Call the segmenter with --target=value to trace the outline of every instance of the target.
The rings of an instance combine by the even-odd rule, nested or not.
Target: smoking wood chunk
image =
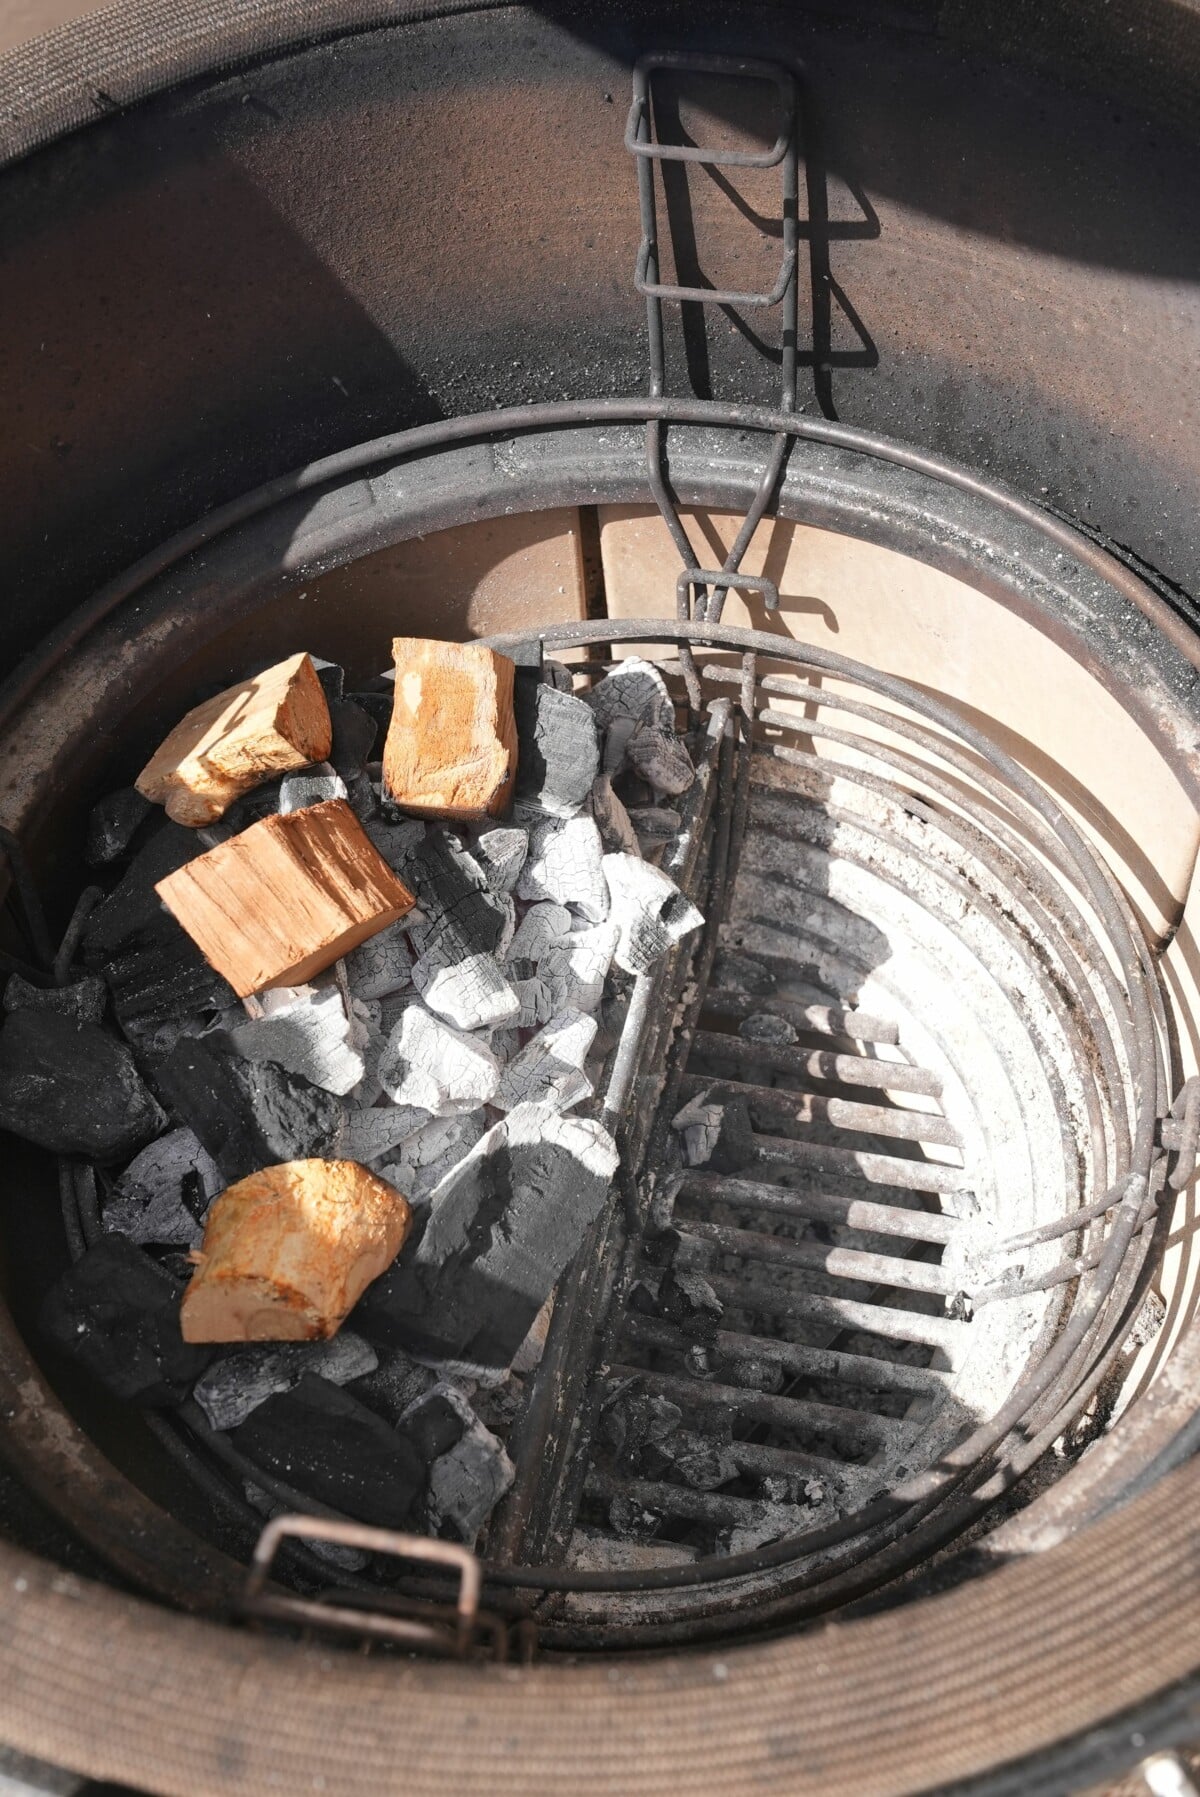
[[[411,1211],[405,1197],[363,1167],[352,1161],[300,1160],[260,1170],[227,1189],[211,1206],[195,1273],[184,1296],[180,1315],[184,1339],[189,1342],[314,1340],[332,1337],[368,1285],[389,1267],[410,1231]]]
[[[644,972],[676,942],[705,922],[699,910],[683,895],[671,879],[650,863],[624,854],[604,855],[603,867],[611,902],[611,920],[617,924],[620,932],[615,957],[617,964],[632,973]]]
[[[134,782],[141,795],[164,806],[171,819],[195,828],[218,820],[237,797],[273,775],[327,759],[331,749],[332,731],[327,700],[310,657],[302,652],[196,706],[174,728]]]
[[[395,691],[393,714],[383,752],[384,785],[398,806],[422,816],[467,819],[500,815],[508,806],[517,769],[517,737],[513,706],[514,663],[484,646],[404,637],[394,639]]]
[[[345,801],[334,800],[266,819],[183,866],[160,882],[155,890],[212,964],[241,996],[275,985],[300,986],[359,944],[396,921],[412,907],[414,897],[387,866]]]

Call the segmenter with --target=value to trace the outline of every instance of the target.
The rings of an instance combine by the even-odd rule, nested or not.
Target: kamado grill
[[[385,585],[347,606],[346,573],[406,544],[467,542],[485,519],[585,516],[585,614],[554,622],[555,596],[475,633],[520,664],[545,653],[584,695],[634,655],[657,665],[696,772],[658,859],[705,923],[629,978],[596,1095],[582,1107],[614,1136],[621,1162],[604,1207],[558,1284],[541,1357],[487,1414],[516,1471],[474,1546],[373,1528],[246,1457],[192,1402],[133,1415],[38,1349],[32,1298],[103,1234],[96,1175],[83,1161],[13,1157],[31,1194],[11,1226],[12,1310],[0,1335],[0,1386],[14,1471],[48,1516],[13,1523],[14,1619],[0,1727],[20,1750],[161,1791],[391,1788],[405,1711],[404,1789],[819,1789],[1068,1789],[1187,1738],[1194,1719],[1196,1330],[1188,1325],[1191,1192],[1200,1128],[1189,930],[1154,835],[1159,814],[1194,814],[1197,649],[1190,611],[1130,555],[940,451],[802,410],[801,243],[813,241],[819,134],[801,64],[689,49],[636,57],[625,137],[641,207],[633,284],[646,301],[648,397],[571,396],[447,416],[337,451],[207,511],[61,623],[12,681],[2,740],[12,921],[6,964],[60,984],[70,973],[94,892],[79,902],[79,819],[95,796],[127,779],[199,689],[308,642],[364,680],[384,662],[394,625]],[[846,645],[884,644],[879,666],[820,640],[821,599],[794,608],[795,566],[763,542],[790,526],[936,571],[939,618],[919,654],[891,657],[885,619]],[[695,381],[701,314],[742,320],[776,390],[739,404],[669,396],[674,307]],[[697,167],[774,248],[761,285],[716,287],[699,274],[687,175]],[[159,1659],[169,1740],[149,1747],[150,1699],[122,1739],[122,1696]],[[78,1714],[61,1729],[37,1681],[62,1654]],[[77,1615],[116,1649],[111,1669],[67,1649]],[[975,697],[1006,685],[1062,701],[992,714]],[[195,1679],[210,1680],[221,1728],[181,1715]],[[1146,771],[1147,848],[1130,831],[1138,770]],[[976,646],[964,663],[952,635],[957,605]]]

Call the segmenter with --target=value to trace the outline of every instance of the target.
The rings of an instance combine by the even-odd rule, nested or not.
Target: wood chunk
[[[269,986],[299,986],[405,914],[413,906],[413,895],[389,869],[344,800],[334,800],[266,818],[160,880],[155,890],[211,963],[242,997]]]
[[[511,660],[478,643],[458,644],[419,638],[394,639],[395,689],[393,712],[383,754],[384,781],[393,800],[405,810],[422,816],[469,820],[502,814],[509,804],[517,769],[517,737],[513,705],[514,666]]]
[[[236,798],[273,775],[327,759],[332,746],[332,729],[327,698],[310,657],[302,652],[210,698],[186,714],[160,746],[136,780],[136,790],[149,800],[164,805],[169,817],[195,828],[217,821]]]
[[[182,1301],[181,1322],[185,1342],[318,1340],[332,1337],[368,1285],[389,1267],[412,1227],[410,1206],[398,1191],[353,1161],[308,1159],[268,1167],[239,1181],[214,1200],[208,1216],[196,1270]]]

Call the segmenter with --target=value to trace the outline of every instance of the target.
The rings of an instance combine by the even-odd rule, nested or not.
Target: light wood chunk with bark
[[[517,768],[517,737],[513,705],[514,665],[509,659],[478,643],[458,644],[428,639],[398,638],[394,639],[395,689],[392,717],[384,749],[383,766],[387,788],[398,805],[421,816],[467,820],[502,814],[509,804]]]
[[[136,779],[137,790],[153,802],[163,804],[169,817],[183,825],[198,828],[218,820],[235,799],[274,775],[327,759],[333,742],[327,701],[310,656],[300,653],[194,707],[174,728]]]
[[[192,1343],[319,1340],[333,1336],[369,1284],[389,1267],[411,1231],[411,1208],[402,1193],[354,1161],[305,1159],[269,1167],[240,1180],[215,1199],[208,1214],[201,1248],[194,1257],[196,1269],[181,1302],[181,1327],[184,1340]]]
[[[243,997],[270,986],[299,986],[411,910],[414,896],[382,859],[346,800],[331,800],[287,814],[268,817],[182,866],[155,886],[160,897],[217,971]]]

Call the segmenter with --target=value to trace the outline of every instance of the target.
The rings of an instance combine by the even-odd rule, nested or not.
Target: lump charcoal
[[[545,980],[552,992],[555,1010],[575,1010],[593,1012],[600,1006],[604,995],[604,985],[617,947],[618,931],[616,925],[605,923],[572,934],[544,951],[537,963],[538,976]]]
[[[640,727],[637,721],[631,718],[619,717],[613,719],[603,734],[601,761],[601,772],[614,781],[619,777],[627,775],[629,745],[635,733]],[[640,788],[645,784],[638,779],[635,784]],[[645,788],[647,796],[650,788]]]
[[[362,1081],[366,1069],[360,1043],[366,1039],[360,1025],[348,1018],[337,985],[316,988],[309,986],[291,989],[290,1001],[281,1007],[273,1006],[262,1018],[248,1020],[228,1033],[235,1052],[254,1064],[270,1062],[320,1088],[343,1097]]]
[[[528,853],[529,839],[527,830],[518,827],[504,826],[483,832],[475,843],[473,855],[482,872],[489,891],[511,893],[515,885]]]
[[[516,897],[530,901],[550,901],[577,911],[590,922],[603,922],[608,912],[608,895],[602,867],[602,846],[596,824],[590,816],[579,815],[563,821],[549,820],[535,826],[531,834],[530,851],[516,888]]]
[[[543,1104],[562,1112],[592,1094],[592,1085],[583,1070],[597,1027],[593,1018],[576,1010],[558,1014],[529,1042],[503,1070],[493,1101],[497,1108],[508,1111],[523,1103]]]
[[[662,1514],[629,1497],[617,1496],[608,1505],[608,1521],[612,1532],[624,1539],[644,1541],[652,1539],[662,1526],[664,1519]]]
[[[711,981],[713,988],[732,990],[755,996],[767,996],[776,989],[776,977],[768,968],[748,955],[735,950],[719,948],[715,957]]]
[[[612,918],[620,931],[614,958],[619,966],[634,974],[647,971],[671,946],[704,923],[703,916],[662,871],[647,862],[621,853],[603,857],[603,871],[608,885]]]
[[[335,799],[348,799],[347,787],[339,773],[328,763],[286,775],[280,783],[278,799],[278,813],[288,815],[302,808]]]
[[[407,1007],[391,1036],[378,1072],[384,1089],[397,1105],[420,1107],[441,1117],[489,1103],[499,1079],[499,1063],[487,1044],[454,1029],[420,1005]]]
[[[626,747],[626,759],[637,775],[657,792],[673,797],[684,793],[694,782],[695,770],[686,746],[671,728],[665,729],[643,723],[635,729]]]
[[[622,801],[615,793],[610,775],[602,772],[593,784],[590,803],[591,813],[598,829],[605,852],[618,852],[639,856],[641,852],[637,831],[629,812]]]
[[[437,1375],[430,1369],[415,1361],[401,1349],[390,1349],[379,1356],[374,1370],[352,1380],[352,1394],[395,1426],[417,1401],[439,1383]]]
[[[401,1145],[399,1156],[381,1167],[379,1174],[414,1203],[424,1203],[443,1180],[474,1147],[488,1127],[482,1108],[464,1115],[432,1120],[407,1136]]]
[[[362,824],[375,820],[378,808],[375,790],[369,778],[364,771],[350,777],[347,782],[347,798],[352,810]]]
[[[437,1457],[430,1468],[427,1492],[427,1514],[429,1525],[437,1536],[473,1544],[485,1522],[512,1484],[516,1471],[502,1444],[475,1415],[454,1445]]]
[[[405,865],[405,877],[413,886],[424,921],[410,924],[410,937],[418,957],[413,969],[413,983],[428,1005],[460,1029],[485,1028],[511,1020],[520,1006],[495,959],[513,920],[507,896],[489,893],[482,870],[460,844],[443,831],[434,831],[411,853]]]
[[[157,1070],[159,1083],[179,1115],[189,1124],[228,1181],[236,1181],[262,1168],[296,1160],[337,1157],[345,1128],[345,1108],[337,1097],[271,1062],[253,1064],[206,1041],[183,1039]]]
[[[224,814],[223,824],[235,834],[266,818],[280,813],[283,776],[279,775],[237,799]]]
[[[588,1227],[603,1208],[619,1158],[611,1136],[596,1122],[557,1114],[537,1106],[520,1106],[488,1131],[432,1194],[429,1216],[419,1241],[364,1295],[363,1331],[433,1359],[478,1368],[481,1376],[493,1377],[506,1371],[559,1277],[578,1251]]]
[[[798,1031],[787,1018],[769,1013],[756,1013],[741,1020],[738,1027],[739,1036],[752,1042],[773,1046],[789,1046],[798,1042]]]
[[[344,1151],[347,1157],[369,1166],[394,1152],[404,1140],[433,1120],[433,1113],[422,1107],[389,1105],[373,1106],[351,1111],[346,1120],[344,1135]]]
[[[57,1153],[79,1154],[104,1163],[124,1159],[160,1133],[168,1120],[139,1075],[130,1051],[93,1023],[80,1024],[56,1011],[20,1009],[9,1015],[0,1032],[0,1127]]]
[[[445,1018],[458,1029],[467,1031],[493,1028],[516,1018],[520,1008],[518,999],[494,955],[485,953],[467,955],[449,964],[441,964],[437,956],[431,953],[419,956],[412,969],[413,984],[429,1008]],[[442,937],[437,954],[446,952],[447,939]]]
[[[84,859],[92,866],[108,865],[124,855],[140,828],[155,807],[131,786],[106,795],[93,806],[88,817]]]
[[[195,1241],[210,1200],[222,1190],[225,1183],[217,1166],[190,1129],[180,1128],[163,1135],[143,1149],[123,1172],[103,1208],[102,1219],[104,1230],[119,1233],[137,1244],[187,1247]]]
[[[665,1272],[658,1288],[658,1312],[678,1326],[686,1336],[709,1343],[714,1340],[723,1318],[723,1305],[710,1284],[697,1272],[672,1267]]]
[[[390,723],[394,702],[394,696],[391,684],[387,683],[387,691],[357,691],[343,695],[350,701],[364,711],[374,720],[377,730],[385,733]],[[377,773],[377,778],[380,764],[374,763]]]
[[[455,1385],[440,1379],[418,1396],[399,1420],[399,1428],[425,1463],[430,1465],[459,1442],[474,1420],[474,1414],[466,1397]]]
[[[717,1172],[732,1174],[740,1171],[757,1159],[757,1150],[748,1109],[744,1099],[732,1099],[717,1104],[706,1092],[695,1095],[672,1119],[672,1128],[681,1136],[684,1159],[688,1166],[705,1166]]]
[[[403,1527],[425,1483],[425,1467],[413,1447],[367,1406],[328,1380],[306,1373],[290,1391],[269,1397],[231,1434],[233,1443],[251,1462],[301,1492],[365,1522],[386,1527]]]
[[[522,803],[534,803],[552,815],[567,817],[576,813],[587,797],[598,772],[600,749],[596,722],[591,708],[582,700],[551,685],[517,679],[514,700],[519,745],[516,796]]]
[[[638,1383],[619,1391],[603,1408],[599,1426],[600,1441],[617,1465],[628,1471],[635,1471],[647,1447],[661,1447],[668,1443],[680,1428],[683,1414],[678,1406],[660,1394],[647,1391]]]
[[[573,921],[570,912],[565,906],[549,902],[532,904],[518,925],[508,949],[507,959],[511,966],[524,965],[534,967],[551,946],[564,940],[570,935]]]
[[[6,1014],[24,1009],[56,1011],[78,1023],[101,1023],[107,1000],[107,992],[103,981],[93,976],[86,976],[68,985],[43,987],[36,986],[19,974],[13,974],[8,980],[4,993],[3,1007]]]
[[[389,867],[398,872],[403,869],[410,854],[425,840],[426,826],[419,820],[410,819],[394,822],[381,818],[365,821],[364,828],[367,836]]]
[[[377,720],[370,712],[355,701],[343,698],[332,701],[329,706],[332,729],[332,744],[328,759],[331,766],[344,780],[349,781],[362,774],[374,748],[378,732]]]
[[[345,959],[347,981],[356,998],[374,1000],[387,996],[411,986],[413,962],[404,923],[400,922],[379,933],[352,951]]]
[[[510,1063],[523,1046],[521,1029],[514,1024],[503,1028],[494,1029],[489,1032],[489,1043],[494,1053],[503,1066]]]
[[[49,1342],[78,1362],[120,1399],[149,1406],[180,1402],[211,1360],[211,1349],[186,1345],[179,1330],[179,1286],[162,1268],[125,1237],[115,1234],[105,1235],[60,1277],[45,1299],[40,1312],[40,1326]]]
[[[739,1467],[730,1447],[702,1436],[680,1431],[670,1442],[651,1451],[648,1475],[653,1477],[673,1474],[676,1481],[694,1490],[711,1491],[730,1483],[739,1476]]]
[[[640,852],[644,854],[663,849],[677,838],[682,829],[682,818],[679,812],[672,808],[645,805],[632,807],[628,813]]]
[[[378,1355],[369,1344],[349,1330],[342,1330],[330,1340],[321,1342],[240,1347],[215,1359],[197,1382],[193,1394],[211,1428],[224,1433],[236,1428],[262,1403],[270,1397],[290,1390],[310,1373],[340,1387],[369,1375],[378,1367]]]
[[[559,661],[544,657],[542,665],[543,678],[550,685],[565,693],[574,693],[574,678],[569,668]]]
[[[621,661],[584,696],[602,729],[608,729],[615,719],[628,719],[665,729],[674,727],[674,708],[663,676],[654,665],[640,657],[632,656]]]
[[[329,706],[343,698],[345,676],[343,667],[339,664],[310,655],[310,659]]]
[[[537,1029],[548,1023],[554,1013],[554,996],[549,983],[539,977],[535,976],[528,979],[513,981],[513,989],[517,994],[521,1009],[515,1021],[518,1029]]]

